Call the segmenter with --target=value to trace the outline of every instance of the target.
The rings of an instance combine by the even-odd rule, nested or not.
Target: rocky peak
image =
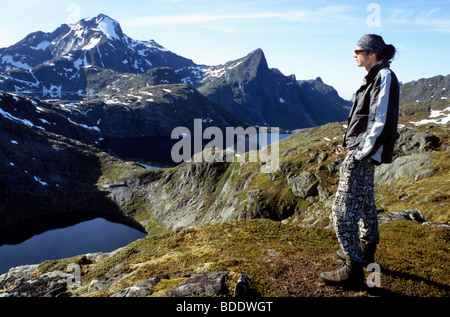
[[[83,19],[76,24],[80,25],[84,24],[92,31],[96,31],[101,32],[105,35],[110,39],[123,39],[123,33],[119,23],[105,14],[100,14],[94,18]]]
[[[20,42],[7,48],[0,49],[0,89],[17,93],[26,93],[40,98],[44,97],[74,99],[79,99],[87,95],[88,90],[85,69],[92,67],[111,70],[120,73],[144,74],[148,69],[160,67],[170,67],[176,69],[193,65],[192,60],[182,57],[171,52],[152,40],[148,41],[137,41],[124,34],[118,22],[103,14],[94,17],[82,19],[76,23],[68,25],[64,24],[51,33],[37,32],[30,34]],[[61,92],[65,92],[63,97]]]
[[[103,14],[100,14],[96,17],[83,19],[74,24],[69,25],[69,29],[64,25],[61,26],[62,30],[59,33],[57,37],[53,39],[52,44],[57,48],[54,52],[56,56],[66,54],[72,51],[81,50],[87,50],[92,49],[98,45],[110,40],[112,41],[117,40],[123,41],[124,35],[118,22]],[[65,29],[68,31],[64,33]]]
[[[73,61],[76,68],[90,66],[96,66],[121,72],[142,73],[153,67],[168,66],[176,68],[193,64],[191,60],[183,58],[169,51],[154,41],[140,41],[132,39],[123,33],[119,23],[106,15],[100,14],[96,17],[82,19],[76,23],[68,25],[64,24],[51,33],[37,32],[30,34],[18,43],[7,48],[0,49],[0,71],[11,69],[22,69],[29,70],[38,65],[52,64],[55,59],[62,59]]]
[[[259,48],[247,55],[243,60],[242,67],[243,65],[244,71],[248,71],[251,77],[256,77],[259,73],[264,72],[268,70],[268,64],[263,51]]]

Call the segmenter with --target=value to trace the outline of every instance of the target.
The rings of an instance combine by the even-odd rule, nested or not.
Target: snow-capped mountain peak
[[[113,41],[124,41],[124,35],[118,22],[103,14],[100,14],[96,17],[83,19],[74,24],[70,24],[67,28],[64,24],[60,27],[61,31],[61,35],[52,40],[52,44],[55,48],[54,52],[59,56],[64,55],[72,51],[83,50],[89,50],[93,49],[97,46],[104,43],[108,40]]]
[[[110,70],[121,73],[127,73],[142,74],[154,67],[169,67],[177,69],[194,65],[193,61],[173,53],[153,40],[147,41],[134,40],[123,33],[119,23],[103,13],[95,17],[83,19],[73,24],[63,24],[53,32],[47,33],[39,31],[30,34],[18,43],[6,48],[0,48],[0,89],[22,93],[47,96],[49,91],[53,92],[50,97],[61,97],[61,91],[76,96],[86,95],[86,75],[84,70],[93,67]]]
[[[51,33],[38,32],[32,33],[18,43],[7,48],[0,48],[0,72],[12,69],[31,69],[36,66],[51,63],[56,59],[70,59],[75,57],[74,62],[83,60],[82,66],[96,66],[121,72],[142,73],[153,67],[163,66],[180,67],[191,65],[193,62],[171,52],[152,40],[148,41],[141,41],[132,39],[123,33],[119,23],[105,14],[100,14],[95,17],[82,19],[76,23],[68,25],[64,24]]]
[[[99,32],[105,35],[108,39],[119,40],[123,39],[123,33],[119,23],[108,16],[103,14],[99,14],[99,15],[93,18],[86,18],[81,20],[74,24],[69,25],[71,30],[75,31],[76,35],[82,36],[90,31],[93,32]]]
[[[105,15],[100,15],[96,18],[97,26],[98,24],[98,29],[102,32],[110,39],[120,39],[123,35],[121,28],[119,24],[119,23]]]

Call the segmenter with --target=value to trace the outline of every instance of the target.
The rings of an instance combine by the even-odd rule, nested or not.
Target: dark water
[[[105,139],[100,145],[101,149],[109,152],[125,160],[140,162],[148,166],[159,168],[175,167],[180,162],[174,162],[171,157],[171,153],[173,146],[182,140],[180,139],[172,139],[169,137],[149,136],[151,137],[140,137],[118,138]],[[246,152],[250,149],[260,149],[275,140],[282,140],[293,134],[285,133],[279,134],[275,137],[268,133],[266,140],[261,143],[261,139],[260,135],[256,135],[256,144],[252,142],[254,136],[235,136],[229,140],[225,135],[220,142],[223,150],[227,149],[241,153]],[[202,150],[214,139],[203,139],[189,136],[191,147],[190,153],[193,155]],[[201,145],[200,149],[195,147],[196,142]]]
[[[138,230],[122,224],[108,221],[102,218],[97,218],[90,220],[81,222],[72,226],[49,230],[34,236],[18,244],[12,245],[7,244],[0,246],[0,275],[6,272],[13,266],[29,264],[37,264],[47,260],[64,258],[94,252],[110,252],[146,236],[146,234]]]
[[[106,139],[100,144],[100,148],[109,152],[125,160],[141,162],[151,166],[163,168],[172,167],[178,165],[171,158],[171,148],[180,140],[173,140],[169,137],[163,137],[153,136],[151,137],[138,137],[118,138]]]

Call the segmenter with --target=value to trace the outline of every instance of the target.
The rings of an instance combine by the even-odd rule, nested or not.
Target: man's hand
[[[336,154],[340,154],[346,150],[346,148],[345,148],[341,145],[339,145],[336,150],[335,152]]]

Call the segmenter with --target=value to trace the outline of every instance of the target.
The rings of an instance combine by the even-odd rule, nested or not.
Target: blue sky
[[[16,43],[30,33],[39,30],[51,32],[63,23],[71,23],[82,18],[95,16],[100,13],[106,14],[120,23],[125,34],[137,40],[154,40],[168,49],[199,64],[218,65],[244,56],[258,48],[263,49],[270,67],[277,68],[286,75],[295,74],[298,79],[310,79],[321,77],[324,82],[336,88],[342,97],[349,99],[362,82],[365,70],[357,67],[353,58],[353,52],[356,42],[363,34],[374,33],[381,35],[386,41],[397,47],[399,53],[392,65],[400,81],[404,82],[437,75],[446,75],[450,73],[450,0],[373,1],[289,0],[229,0],[225,1],[205,0],[148,0],[144,1],[128,0],[124,1],[28,0],[0,0],[0,48]]]

